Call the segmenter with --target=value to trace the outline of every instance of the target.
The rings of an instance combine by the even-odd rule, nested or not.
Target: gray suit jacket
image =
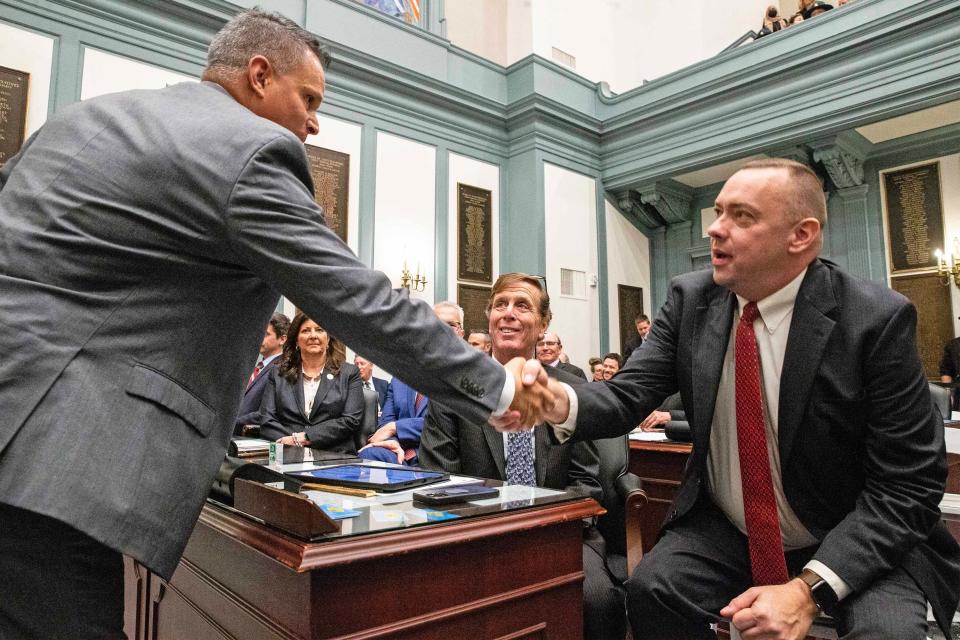
[[[422,467],[478,477],[506,480],[504,442],[503,435],[484,423],[476,423],[431,400],[420,441],[419,463]],[[602,489],[598,480],[599,460],[596,446],[592,441],[560,445],[552,443],[548,426],[539,424],[535,428],[535,466],[537,485],[553,489],[577,491],[597,500],[602,501]],[[547,374],[570,384],[583,384],[578,377],[553,367],[546,367]]]
[[[0,500],[62,520],[103,543],[137,559],[164,577],[171,576],[225,451],[264,328],[282,293],[332,333],[389,370],[405,371],[411,384],[479,423],[496,407],[505,377],[501,367],[450,332],[423,302],[412,302],[381,273],[371,271],[328,229],[312,195],[312,182],[303,145],[291,132],[253,114],[213,83],[184,83],[161,90],[112,94],[69,106],[56,113],[0,171],[0,367]]]
[[[813,557],[835,571],[856,593],[893,568],[903,566],[923,589],[941,624],[948,626],[960,594],[960,549],[940,521],[939,501],[943,493],[946,472],[943,424],[935,412],[916,351],[916,310],[904,297],[888,288],[851,277],[826,259],[811,263],[796,299],[782,370],[778,424],[783,487],[789,503],[806,528],[822,542]],[[679,389],[692,434],[693,453],[682,485],[668,515],[667,526],[690,510],[707,479],[705,470],[717,390],[736,303],[733,293],[714,284],[710,270],[675,277],[666,301],[643,347],[635,351],[627,365],[609,382],[578,387],[579,410],[575,438],[595,438],[624,434]]]

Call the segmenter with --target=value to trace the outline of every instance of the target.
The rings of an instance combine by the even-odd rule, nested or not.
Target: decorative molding
[[[617,208],[629,218],[631,218],[647,229],[650,230],[665,226],[666,222],[658,214],[656,208],[644,205],[641,194],[635,191],[630,190],[615,195],[616,199]]]
[[[692,217],[692,210],[691,206],[694,195],[693,189],[672,180],[665,180],[638,188],[641,202],[645,206],[653,208],[666,224],[671,225],[690,221]]]
[[[832,147],[813,151],[813,156],[816,161],[822,163],[834,183],[838,188],[843,189],[862,184],[864,177],[863,163],[861,159],[837,147]]]

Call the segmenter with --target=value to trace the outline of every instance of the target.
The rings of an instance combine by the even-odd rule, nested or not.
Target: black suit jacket
[[[245,425],[258,425],[263,421],[259,411],[264,393],[267,387],[270,376],[279,363],[281,356],[277,356],[270,361],[260,372],[254,380],[246,388],[242,397],[235,425],[235,433],[239,433],[240,429]]]
[[[293,382],[279,375],[279,368],[271,374],[260,411],[264,420],[261,426],[261,437],[272,440],[298,432],[305,432],[311,447],[324,450],[351,453],[356,453],[355,434],[359,429],[364,409],[363,390],[359,370],[352,364],[343,364],[339,373],[329,379],[325,373],[321,379],[310,415],[305,415],[302,374]]]
[[[579,377],[582,379],[579,382],[587,381],[588,379],[584,371],[580,368],[572,364],[563,362],[562,361],[557,363],[556,368]]]
[[[459,414],[431,401],[420,440],[419,465],[426,468],[491,479],[506,480],[504,442],[503,435],[486,424],[471,423]],[[602,501],[602,489],[598,480],[599,460],[595,443],[581,442],[558,445],[551,442],[548,426],[542,424],[535,427],[535,467],[538,486],[555,489],[576,491]],[[549,376],[573,385],[582,384],[583,380],[554,367],[544,367]]]
[[[934,410],[916,349],[916,310],[904,297],[883,286],[855,279],[827,260],[813,261],[798,292],[782,369],[778,426],[783,487],[789,503],[808,530],[822,542],[813,557],[827,565],[857,593],[889,570],[902,565],[923,589],[941,625],[948,625],[960,595],[960,549],[940,521],[939,501],[943,493],[946,471],[943,425]],[[668,515],[667,526],[690,510],[707,480],[705,470],[717,390],[736,303],[733,293],[714,284],[710,271],[677,276],[646,343],[611,381],[578,387],[579,410],[575,438],[609,437],[627,432],[679,388],[692,433],[693,451],[684,481]]]

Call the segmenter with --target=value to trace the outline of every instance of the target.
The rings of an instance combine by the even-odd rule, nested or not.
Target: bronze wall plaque
[[[891,272],[937,267],[937,261],[933,251],[943,248],[944,231],[939,171],[939,163],[928,164],[884,174],[884,189],[887,211],[890,263]]]
[[[458,232],[458,279],[488,283],[492,283],[492,191],[458,183],[457,188]]]
[[[313,179],[316,203],[323,208],[326,223],[343,241],[347,243],[348,222],[349,158],[349,154],[307,144],[305,145]]]
[[[917,337],[918,347],[926,376],[931,379],[939,379],[939,365],[945,344],[954,337],[950,291],[950,287],[944,285],[941,277],[935,274],[917,274],[891,277],[891,287],[908,298],[917,309],[918,319]]]
[[[634,320],[636,316],[644,312],[643,301],[643,288],[618,284],[618,296],[620,343],[619,353],[623,354],[628,340],[637,335],[636,324]]]
[[[28,98],[29,74],[24,72],[0,66],[0,166],[18,152],[24,141]]]
[[[489,323],[485,312],[491,293],[491,287],[487,287],[464,284],[457,284],[457,302],[464,310],[464,330],[466,335],[475,330],[488,330]]]

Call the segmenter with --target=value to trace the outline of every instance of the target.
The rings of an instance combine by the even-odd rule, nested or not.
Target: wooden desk
[[[649,500],[642,513],[641,526],[644,552],[648,552],[654,545],[657,535],[681,483],[684,469],[692,448],[691,444],[670,442],[649,442],[630,440],[629,471],[640,477]]]
[[[361,535],[314,543],[304,542],[208,502],[170,584],[151,574],[129,558],[125,559],[126,607],[125,630],[130,639],[188,639],[431,638],[578,639],[582,632],[582,519],[603,512],[592,499],[576,499],[554,504],[415,527],[393,532]]]

